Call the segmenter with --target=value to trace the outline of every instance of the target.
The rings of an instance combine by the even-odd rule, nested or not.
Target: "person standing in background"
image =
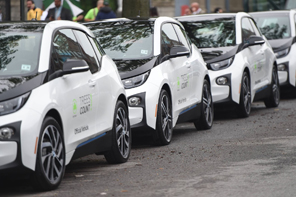
[[[90,9],[87,13],[84,18],[84,21],[94,21],[101,7],[103,7],[104,0],[98,0],[97,3],[97,7]]]
[[[54,0],[55,6],[55,8],[53,8],[49,9],[46,19],[47,20],[51,20],[49,21],[56,20],[68,20],[72,21],[73,16],[70,10],[66,8],[62,7],[61,2],[61,0]]]
[[[36,7],[33,0],[27,0],[27,9],[28,7],[27,15],[27,19],[28,21],[33,19],[38,20],[42,19],[41,18],[41,16],[43,12],[43,10],[40,10],[42,9]]]
[[[198,14],[202,14],[205,12],[199,7],[199,3],[195,2],[194,1],[191,5],[192,14],[194,15]]]
[[[113,18],[116,18],[116,15],[109,6],[109,2],[106,0],[104,0],[104,3],[102,9],[101,7],[95,19],[96,20],[101,20]]]

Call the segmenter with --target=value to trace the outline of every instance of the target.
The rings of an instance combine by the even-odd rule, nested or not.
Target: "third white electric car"
[[[93,153],[104,154],[106,159],[110,163],[121,163],[127,161],[131,150],[131,133],[128,116],[127,102],[123,86],[115,64],[102,50],[89,29],[80,24],[67,21],[54,21],[47,24],[38,22],[20,23],[0,23],[0,157],[0,178],[8,176],[12,173],[19,175],[23,173],[30,174],[34,184],[38,190],[48,190],[55,189],[61,183],[65,170],[65,166],[73,159]]]
[[[85,25],[91,29],[101,45],[106,52],[116,63],[122,80],[127,92],[130,117],[132,128],[151,128],[156,144],[166,145],[170,143],[172,136],[173,128],[177,122],[190,121],[194,121],[196,127],[207,129],[211,128],[213,121],[213,107],[210,86],[210,80],[204,60],[195,45],[190,43],[183,27],[178,21],[168,17],[160,17],[156,19],[112,19],[100,22],[93,22]]]
[[[296,87],[296,34],[295,30],[296,22],[296,10],[284,10],[282,11],[278,11],[258,12],[250,13],[256,21],[258,26],[262,33],[267,38],[269,42],[272,47],[277,59],[278,71],[280,85],[291,85]]]
[[[251,103],[256,100],[264,100],[266,107],[274,107],[278,106],[280,99],[276,59],[271,47],[265,38],[261,34],[251,16],[245,13],[240,12],[235,14],[212,14],[189,16],[181,17],[177,18],[183,25],[191,41],[197,45],[207,64],[211,80],[213,100],[215,104],[224,104],[229,103],[237,108],[238,115],[242,117],[248,117],[251,110]]]

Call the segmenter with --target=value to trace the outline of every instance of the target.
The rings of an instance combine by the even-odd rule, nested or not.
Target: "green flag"
[[[71,11],[74,17],[75,16],[76,16],[83,12],[82,8],[81,10],[80,0],[61,0],[62,2],[63,7],[67,8],[67,9],[71,10]],[[43,0],[43,4],[46,12],[49,12],[47,11],[51,8],[54,8],[55,7],[54,2],[54,0]]]

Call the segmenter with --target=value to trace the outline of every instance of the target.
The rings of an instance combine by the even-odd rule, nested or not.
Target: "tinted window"
[[[52,52],[51,61],[53,67],[53,71],[62,70],[63,64],[63,63],[67,61],[67,59],[82,59],[82,54],[79,45],[75,36],[74,35],[73,31],[69,29],[64,29],[56,32],[53,42],[53,48]]]
[[[254,22],[253,20],[249,19],[250,22],[252,26],[254,31],[257,36],[261,36],[261,34],[258,29],[258,28]]]
[[[183,29],[179,26],[175,24],[173,26],[177,34],[179,39],[183,46],[185,46],[189,51],[190,49],[188,42],[186,38],[186,34]]]
[[[119,21],[117,22],[106,22],[90,24],[87,24],[87,27],[92,30],[96,38],[101,46],[104,50],[111,58],[116,59],[140,59],[149,58],[153,56],[153,30],[154,23],[149,21]]]
[[[40,46],[41,41],[42,33],[26,32],[8,32],[2,31],[0,34],[0,76],[15,75],[25,75],[35,73],[37,72],[39,58]]]
[[[231,17],[219,18],[200,17],[199,21],[187,21],[182,23],[190,39],[197,47],[202,48],[223,47],[232,46],[236,46],[235,23],[235,18]]]
[[[252,35],[256,35],[250,22],[248,18],[243,18],[242,21],[242,39],[243,43],[246,42],[247,39]]]
[[[288,14],[283,14],[263,15],[259,15],[255,14],[257,15],[253,15],[253,17],[256,21],[257,25],[265,37],[270,40],[277,39],[282,39],[291,37],[291,30],[289,16]]]
[[[161,41],[161,47],[162,55],[164,56],[170,53],[170,49],[174,46],[178,46],[183,45],[179,40],[173,27],[172,24],[168,23],[162,26]]]
[[[87,36],[83,32],[79,31],[75,31],[75,36],[76,34],[79,41],[79,45],[80,43],[83,58],[88,64],[92,73],[94,73],[98,71],[98,64],[96,55],[92,46]]]

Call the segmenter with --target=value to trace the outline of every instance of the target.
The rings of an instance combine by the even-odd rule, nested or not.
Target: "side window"
[[[51,61],[52,71],[54,72],[58,70],[62,70],[63,64],[63,63],[67,61],[67,59],[82,59],[82,54],[80,48],[72,30],[68,29],[64,29],[56,32],[54,36],[53,43],[53,47],[51,57]]]
[[[173,24],[173,26],[176,32],[179,39],[183,46],[185,46],[189,51],[190,49],[189,44],[187,39],[185,31],[179,26],[175,24]]]
[[[249,19],[250,23],[251,23],[253,28],[256,35],[257,36],[262,36],[258,29],[257,25],[255,24],[253,20]]]
[[[182,45],[179,41],[179,40],[173,27],[172,24],[168,23],[167,23],[162,26],[161,39],[161,48],[162,56],[164,56],[170,53],[170,49],[174,46]]]
[[[77,37],[79,41],[79,45],[81,46],[82,55],[83,59],[87,62],[90,68],[91,73],[94,73],[98,71],[99,70],[97,57],[91,44],[85,33],[84,33],[80,31],[74,30],[75,34]]]
[[[248,38],[252,35],[256,35],[251,25],[251,23],[250,23],[248,18],[243,18],[242,21],[242,40],[244,44]]]

